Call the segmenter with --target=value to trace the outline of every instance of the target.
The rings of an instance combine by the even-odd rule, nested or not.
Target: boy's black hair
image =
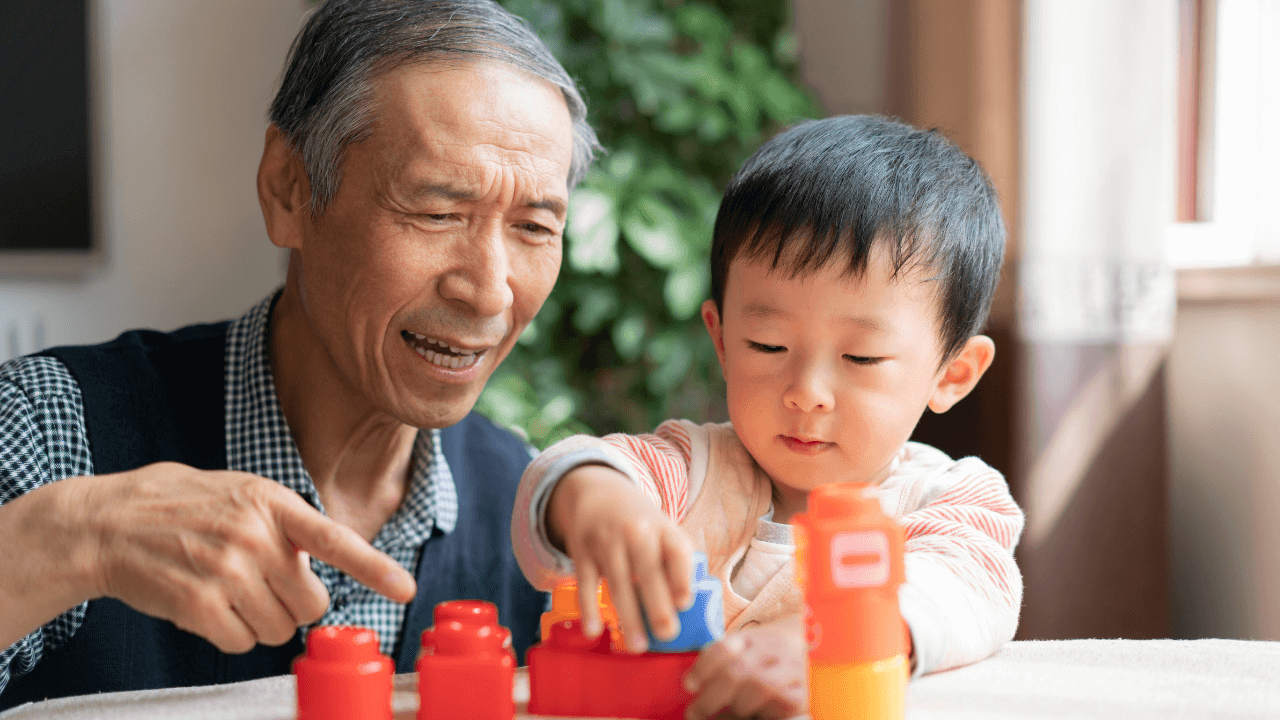
[[[979,164],[936,130],[925,131],[888,118],[876,116],[841,116],[801,123],[775,136],[754,153],[731,179],[716,218],[711,257],[712,295],[721,312],[729,264],[738,257],[765,262],[794,276],[819,270],[840,253],[847,259],[849,275],[864,273],[874,244],[883,243],[896,277],[915,269],[926,269],[939,286],[942,357],[947,360],[984,327],[1002,266],[1006,230],[994,186]]]

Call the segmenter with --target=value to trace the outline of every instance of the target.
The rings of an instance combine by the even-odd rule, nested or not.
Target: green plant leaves
[[[568,221],[565,234],[568,246],[568,262],[573,270],[586,274],[597,272],[607,275],[615,275],[620,266],[617,248],[619,225],[615,200],[611,193],[595,188],[587,187],[575,191],[570,198]]]
[[[696,315],[709,289],[709,266],[705,262],[677,267],[667,275],[663,290],[663,296],[669,311],[675,320],[686,320]]]
[[[672,268],[689,260],[687,248],[680,234],[680,223],[675,213],[666,205],[651,197],[640,197],[628,210],[622,222],[624,233],[629,245],[652,266],[659,268]]]

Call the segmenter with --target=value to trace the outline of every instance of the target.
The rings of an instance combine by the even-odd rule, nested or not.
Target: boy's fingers
[[[648,647],[645,625],[636,596],[631,570],[624,551],[620,549],[613,553],[609,565],[603,569],[609,585],[609,592],[618,616],[618,621],[623,634],[624,645],[628,651],[635,653],[644,652]]]
[[[724,638],[703,648],[694,664],[684,679],[684,686],[689,693],[697,694],[701,688],[728,666],[737,661],[739,654],[743,651],[745,644],[740,634],[729,634]]]
[[[632,550],[632,570],[642,603],[645,617],[654,635],[665,640],[674,638],[679,632],[679,624],[672,598],[672,591],[667,581],[664,564],[664,551],[665,541],[660,534],[657,543],[639,543]]]
[[[728,707],[733,714],[740,717],[757,717],[771,696],[765,690],[761,682],[757,681],[739,682],[737,689],[729,703]]]
[[[707,678],[686,710],[686,719],[691,720],[701,720],[712,717],[729,705],[739,690],[738,684],[732,674],[728,671],[729,667],[721,667],[719,672]]]
[[[655,636],[664,640],[674,639],[680,633],[680,625],[672,599],[672,593],[663,574],[658,571],[651,574],[638,574],[640,588],[646,617]]]
[[[371,545],[352,529],[337,523],[321,514],[295,494],[287,491],[276,505],[278,521],[285,535],[296,547],[333,566],[382,595],[399,603],[405,603],[413,599],[416,593],[415,579],[397,562]]]
[[[603,624],[601,619],[598,601],[598,591],[600,580],[598,571],[592,562],[584,560],[576,563],[580,613],[582,620],[582,630],[587,637],[596,638],[603,630]]]
[[[666,574],[672,600],[680,610],[689,609],[694,599],[691,585],[694,565],[692,543],[677,529],[666,534],[665,541],[664,559],[666,566]]]

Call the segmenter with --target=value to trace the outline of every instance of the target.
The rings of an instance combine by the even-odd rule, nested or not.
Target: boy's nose
[[[816,368],[809,368],[801,371],[788,386],[783,397],[784,404],[787,408],[807,412],[831,412],[835,403],[829,380],[822,371]]]

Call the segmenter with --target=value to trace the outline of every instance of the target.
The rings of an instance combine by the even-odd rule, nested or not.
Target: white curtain
[[[1158,378],[1172,330],[1176,303],[1174,276],[1165,259],[1165,237],[1175,215],[1177,3],[1172,0],[1026,0],[1024,7],[1023,178],[1022,248],[1019,275],[1018,327],[1025,347],[1021,393],[1023,498],[1029,518],[1022,553],[1030,562],[1061,563],[1065,547],[1094,548],[1087,537],[1063,541],[1064,534],[1099,533],[1125,545],[1125,520],[1116,513],[1111,501],[1151,504],[1163,497],[1162,477],[1124,479],[1131,485],[1109,487],[1098,479],[1100,456],[1113,457],[1116,434]],[[1027,567],[1028,596],[1071,591],[1049,579],[1077,575],[1105,582],[1086,565],[1100,558],[1080,557],[1078,569]],[[1150,448],[1132,448],[1147,469],[1163,467],[1163,433],[1157,423]],[[1106,632],[1106,625],[1073,624],[1070,617],[1042,618],[1029,608],[1027,620],[1042,628],[1058,623],[1077,632]],[[1075,584],[1079,602],[1094,602],[1101,589]],[[1164,575],[1153,575],[1143,591],[1155,597],[1163,593]],[[1163,528],[1165,507],[1135,508],[1158,514],[1150,520]],[[1072,603],[1062,600],[1051,613],[1071,613]],[[1159,634],[1162,620],[1149,625]]]

